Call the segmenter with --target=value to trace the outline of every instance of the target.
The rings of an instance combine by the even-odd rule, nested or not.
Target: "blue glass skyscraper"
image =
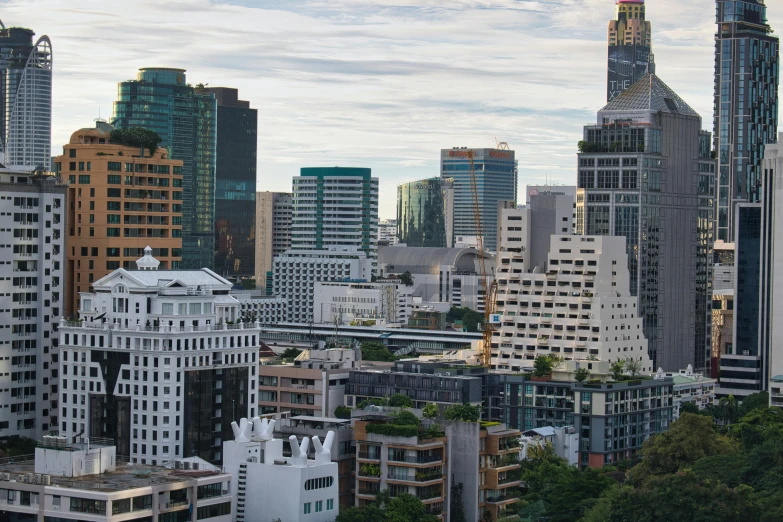
[[[157,132],[162,138],[161,146],[169,150],[171,158],[183,161],[183,201],[170,203],[182,205],[182,269],[213,268],[215,228],[215,199],[217,120],[217,107],[214,94],[207,92],[201,85],[194,87],[186,83],[185,70],[166,68],[141,68],[136,79],[120,83],[118,87],[118,101],[115,102],[113,124],[120,129],[139,127]]]

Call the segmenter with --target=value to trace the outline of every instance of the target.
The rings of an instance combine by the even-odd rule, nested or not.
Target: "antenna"
[[[495,137],[496,147],[499,150],[510,150],[509,146],[507,142],[502,142],[498,141],[497,137]]]

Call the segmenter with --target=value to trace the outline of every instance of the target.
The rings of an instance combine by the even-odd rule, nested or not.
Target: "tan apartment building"
[[[291,247],[292,203],[292,193],[264,192],[256,192],[256,214],[255,269],[256,289],[268,289],[267,293],[271,294],[271,277],[274,257],[282,254]]]
[[[73,315],[79,308],[79,292],[90,291],[91,284],[118,268],[136,269],[135,261],[143,256],[143,248],[150,246],[162,269],[177,269],[181,260],[182,236],[182,161],[169,159],[167,149],[159,148],[151,158],[146,148],[142,153],[139,148],[109,143],[111,126],[99,121],[96,128],[84,128],[73,133],[69,143],[63,147],[63,155],[54,158],[55,170],[69,182],[66,222],[66,275],[66,316]]]
[[[517,516],[520,497],[521,475],[521,466],[519,460],[521,431],[513,429],[509,429],[504,425],[490,425],[494,423],[484,423],[479,432],[479,491],[478,495],[479,507],[479,512],[483,517],[484,511],[490,511],[493,520],[498,521]]]

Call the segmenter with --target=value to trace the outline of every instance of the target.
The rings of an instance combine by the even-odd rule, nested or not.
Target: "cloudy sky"
[[[258,190],[290,191],[290,179],[303,166],[370,166],[381,181],[381,217],[393,217],[397,183],[438,174],[439,149],[455,146],[492,147],[496,139],[508,142],[519,158],[519,186],[544,182],[573,183],[576,146],[583,124],[592,121],[605,100],[607,22],[614,14],[614,0],[78,0],[0,0],[0,16],[6,26],[25,26],[52,38],[55,64],[53,151],[59,150],[75,129],[90,125],[96,116],[110,117],[117,82],[133,78],[140,66],[167,66],[187,69],[188,82],[233,87],[259,111]],[[704,128],[712,131],[714,0],[647,0],[647,18],[651,20],[658,75],[702,115]],[[783,31],[783,1],[768,2],[770,24]]]

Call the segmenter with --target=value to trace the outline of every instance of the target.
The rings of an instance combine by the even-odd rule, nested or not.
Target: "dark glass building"
[[[654,74],[655,70],[654,58],[651,49],[651,24],[645,18],[645,9],[644,0],[618,0],[615,19],[609,22],[608,35],[607,97],[609,102],[632,85],[647,73]]]
[[[215,257],[213,270],[224,277],[255,277],[255,202],[257,159],[257,109],[251,109],[248,101],[239,100],[237,89],[218,87],[206,89],[208,93],[214,94],[217,102],[217,157],[215,203]]]
[[[182,269],[213,268],[215,229],[215,202],[217,111],[215,96],[200,86],[194,87],[186,83],[185,70],[164,68],[141,68],[136,80],[121,82],[118,87],[118,100],[114,104],[113,126],[122,129],[141,127],[157,132],[162,138],[161,146],[168,148],[171,159],[183,160],[182,243]]]
[[[402,184],[397,186],[397,237],[399,242],[411,247],[452,247],[453,198],[453,183],[452,179],[436,178],[430,178]]]
[[[767,23],[765,0],[716,0],[716,9],[714,109],[714,145],[718,158],[717,204],[717,239],[730,242],[736,239],[734,207],[737,202],[761,202],[761,167],[765,144],[777,142],[779,65],[779,39],[772,34],[772,29]]]
[[[597,114],[597,124],[584,127],[584,138],[580,145],[577,199],[577,233],[589,235],[614,235],[626,237],[631,294],[638,297],[650,354],[655,366],[676,372],[691,363],[696,370],[708,367],[710,351],[711,297],[715,163],[709,152],[709,134],[701,131],[701,117],[657,76],[647,75],[608,104]]]

